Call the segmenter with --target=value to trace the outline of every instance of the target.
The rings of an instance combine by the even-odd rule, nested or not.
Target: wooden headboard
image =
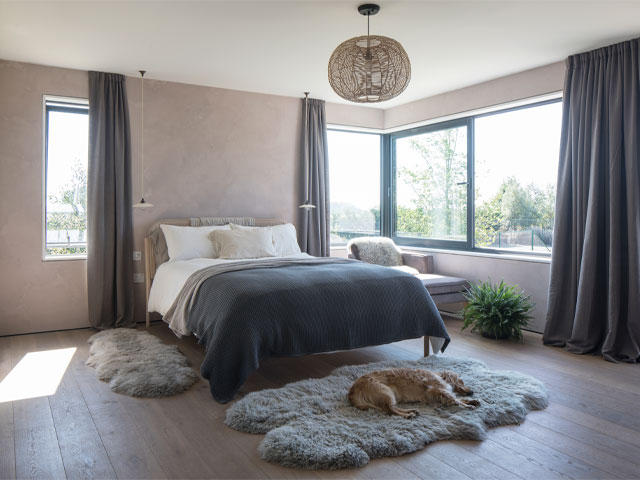
[[[158,266],[156,262],[152,238],[148,234],[144,239],[145,284],[146,293],[145,302],[146,327],[150,325],[150,314],[148,311],[148,303],[151,286]],[[155,228],[162,224],[181,226],[191,226],[189,217],[182,219],[167,219],[156,222],[152,228]],[[267,226],[284,224],[285,223],[282,219],[272,218],[261,219],[255,218],[255,226],[262,227]]]

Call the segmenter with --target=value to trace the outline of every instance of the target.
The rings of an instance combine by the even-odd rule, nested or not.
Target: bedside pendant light
[[[305,96],[305,109],[304,114],[305,118],[304,143],[304,154],[305,164],[307,168],[308,173],[307,178],[307,186],[306,191],[307,193],[305,202],[298,207],[309,212],[312,209],[317,208],[310,201],[311,168],[310,159],[308,148],[309,148],[308,137],[308,98],[309,92],[304,92]]]
[[[134,208],[146,208],[153,207],[154,205],[145,201],[144,196],[144,75],[146,71],[140,69],[141,79],[141,198],[140,202],[133,205]]]

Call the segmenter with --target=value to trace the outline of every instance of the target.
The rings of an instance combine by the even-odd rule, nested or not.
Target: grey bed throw
[[[202,376],[209,380],[211,393],[215,400],[224,403],[232,399],[252,371],[258,368],[260,359],[271,356],[295,356],[383,344],[427,335],[444,339],[442,350],[447,346],[450,338],[433,301],[420,280],[413,276],[393,269],[351,260],[332,258],[309,258],[292,260],[277,259],[259,262],[244,261],[224,266],[224,272],[213,266],[195,273],[188,281],[175,303],[165,317],[165,321],[176,321],[176,314],[185,317],[187,329],[195,334],[207,350],[201,368]]]

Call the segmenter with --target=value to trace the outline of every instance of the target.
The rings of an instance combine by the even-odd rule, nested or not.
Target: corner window
[[[436,248],[524,254],[549,255],[552,248],[556,187],[562,119],[562,98],[553,99],[432,124],[427,126],[378,135],[336,130],[328,130],[331,209],[331,246],[342,245],[355,236],[381,235],[393,238],[398,245]]]
[[[345,245],[353,237],[380,235],[380,176],[381,144],[380,135],[376,134],[337,130],[327,130],[330,185],[330,226],[331,246]]]
[[[87,225],[87,176],[88,154],[88,102],[74,99],[64,99],[45,97],[44,104],[44,252],[44,259],[85,258],[87,253],[86,229]]]

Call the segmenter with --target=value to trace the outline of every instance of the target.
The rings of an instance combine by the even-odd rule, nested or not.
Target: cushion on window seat
[[[469,285],[468,281],[462,278],[445,276],[433,274],[418,274],[417,277],[422,280],[423,283],[431,295],[436,295],[463,292]]]
[[[365,262],[385,266],[399,266],[403,265],[402,253],[391,239],[384,237],[357,237],[349,241],[347,245],[347,250],[352,254],[354,258]]]

